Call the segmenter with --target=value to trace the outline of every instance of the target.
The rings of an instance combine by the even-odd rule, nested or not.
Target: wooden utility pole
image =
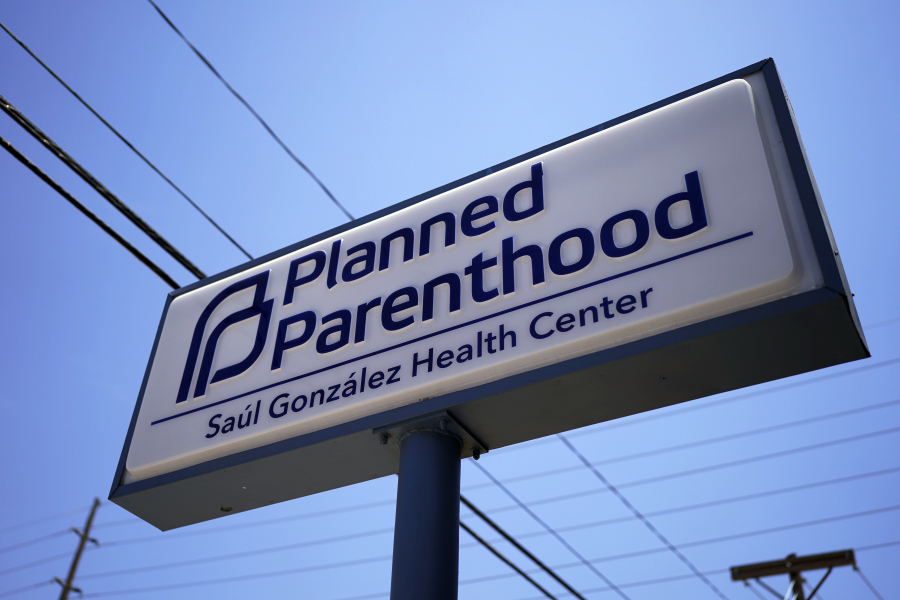
[[[761,563],[731,567],[731,577],[733,581],[743,581],[749,586],[748,580],[752,579],[774,595],[781,597],[781,595],[760,580],[759,578],[787,574],[790,578],[790,587],[784,598],[788,600],[812,600],[827,577],[835,567],[846,566],[855,566],[855,556],[853,550],[835,552],[800,557],[792,554],[783,559]],[[802,571],[827,569],[826,573],[812,591],[807,599],[804,593]]]
[[[62,585],[60,600],[67,600],[70,591],[74,590],[80,593],[80,591],[72,586],[80,559],[86,544],[89,540],[98,545],[97,541],[89,537],[89,534],[97,508],[100,506],[100,500],[95,498],[83,531],[79,531],[76,527],[71,529],[80,537],[79,543],[71,564],[66,581],[62,582],[58,577],[53,579]]]

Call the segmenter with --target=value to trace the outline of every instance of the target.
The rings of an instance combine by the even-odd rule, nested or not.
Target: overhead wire
[[[758,428],[670,446],[592,462],[596,466],[612,464],[625,461],[649,457],[729,441],[793,428],[834,419],[843,418],[848,416],[891,407],[900,404],[900,398],[888,401],[826,414]]]
[[[603,423],[589,431],[572,432],[569,437],[576,437],[610,429],[642,423],[706,409],[743,400],[747,398],[779,392],[850,375],[894,365],[900,363],[900,357],[887,360],[810,377],[805,377],[801,380],[768,386],[764,388],[719,399],[700,403],[690,403],[680,406],[631,417]]]
[[[174,289],[181,287],[164,271],[86,207],[10,144],[6,139],[0,137],[0,143],[5,149],[46,183],[121,245],[165,282]]]
[[[395,501],[391,499],[337,508],[239,524],[177,533],[121,540],[110,543],[125,544],[159,541],[176,537],[190,537],[240,529],[277,524],[392,505]],[[873,477],[897,472],[900,467],[896,467],[793,486],[667,509],[646,513],[651,517],[759,498]],[[605,492],[604,487],[570,494],[559,495],[531,501],[531,506],[562,501]],[[114,522],[99,524],[94,527],[96,529],[143,522],[135,517]],[[892,405],[900,401],[896,400],[842,412],[860,412]],[[518,509],[518,505],[512,504],[484,511],[491,514]],[[85,509],[78,509],[56,516],[44,518],[31,523],[37,523],[79,512]],[[605,465],[620,459],[594,461],[594,465]],[[607,521],[613,523],[631,519],[631,516]],[[520,481],[519,477],[501,480],[506,483]],[[643,484],[644,479],[625,484],[626,486]],[[764,460],[772,458],[769,454],[754,458],[757,460]],[[836,440],[827,444],[842,443],[845,440]],[[554,474],[562,471],[554,470],[547,474]],[[483,486],[476,485],[465,488],[470,489]],[[800,451],[809,449],[801,446]],[[690,474],[693,470],[682,473]]]
[[[773,493],[782,493],[796,489],[806,488],[838,482],[848,481],[865,477],[885,474],[898,471],[900,467],[892,469],[888,469],[880,471],[809,484],[776,490]],[[389,533],[392,529],[386,528],[376,530],[322,539],[304,543],[300,545],[314,545],[341,541],[375,535]],[[112,547],[148,541],[159,541],[172,539],[172,536],[156,536],[105,542],[104,547]],[[648,514],[653,516],[701,507],[743,499],[744,497],[735,498],[709,502],[664,510]],[[153,566],[132,570],[132,569],[116,572],[83,576],[87,578],[104,577],[148,570],[157,570],[168,566]],[[855,513],[812,522],[806,522],[799,525],[790,525],[786,528],[805,526],[817,523],[856,517],[874,513],[870,510],[862,513]],[[584,524],[562,528],[557,531],[566,531],[602,525],[624,520],[625,519],[614,519],[603,522]],[[297,544],[287,546],[263,549],[248,554],[263,553],[284,550],[297,546]],[[715,539],[688,543],[687,546],[701,545],[721,541],[720,537]],[[200,559],[191,562],[203,563],[227,558],[227,555],[208,559]],[[522,534],[518,538],[526,538],[538,535],[547,535],[545,531]],[[467,507],[480,516],[484,514],[468,502]],[[281,522],[285,519],[274,519],[258,524],[270,524],[274,522]],[[766,491],[747,496],[751,498],[769,494]],[[756,535],[760,532],[751,532],[737,535],[744,538],[748,535]],[[243,524],[243,527],[257,525],[257,523]],[[504,534],[503,539],[510,541],[510,536]],[[377,505],[384,504],[384,502],[376,502],[369,505]],[[184,532],[188,534],[196,534],[205,532]],[[637,555],[643,555],[649,552],[641,551]],[[493,523],[490,519],[485,517],[487,523]],[[180,566],[185,563],[178,563],[171,566]],[[581,563],[574,563],[568,566],[576,566]],[[233,530],[233,528],[219,528],[219,530],[226,529]],[[233,557],[237,558],[244,555],[240,554]],[[335,513],[335,510],[323,512]],[[879,509],[873,512],[884,512]],[[784,527],[774,529],[779,531]],[[545,566],[542,570],[550,569]],[[517,544],[520,549],[522,544]],[[653,549],[649,553],[654,553]],[[767,532],[771,530],[763,530]]]
[[[284,576],[327,568],[337,568],[388,560],[392,559],[390,555],[376,557],[366,558],[319,566],[309,566],[228,577],[154,586],[102,592],[85,593],[80,597],[85,598],[127,595],[134,594],[165,591],[227,583],[243,582],[274,577]],[[377,593],[360,596],[354,596],[343,600],[361,600],[365,598],[378,598],[388,594]]]
[[[121,540],[113,540],[103,543],[104,548],[113,548],[117,546],[127,546],[149,542],[166,541],[186,537],[192,537],[184,534],[195,533],[187,531],[180,535],[166,535],[138,538],[133,538]],[[394,528],[384,528],[374,529],[325,538],[321,538],[312,542],[307,543],[311,545],[351,540],[365,537],[369,537],[386,533],[390,533]],[[232,527],[227,531],[233,531],[236,529],[244,529],[244,527]]]
[[[893,468],[838,478],[770,490],[681,506],[644,513],[646,517],[662,516],[750,500],[754,500],[771,496],[853,481],[900,472],[900,467]],[[636,516],[630,515],[557,528],[559,532],[575,531],[595,527],[599,527],[626,522],[634,520]],[[529,534],[519,534],[520,538],[548,535],[543,530]],[[491,513],[516,509],[516,504],[504,507],[492,509]],[[534,506],[547,501],[531,501],[529,505]]]
[[[535,564],[543,571],[556,581],[579,600],[585,600],[582,595],[563,579],[554,571],[523,546],[512,536],[480,510],[464,496],[460,495],[460,502],[492,528],[496,531],[508,542]]]
[[[900,509],[900,505],[883,509],[877,509],[873,511],[863,511],[859,513],[853,513],[812,521],[791,524],[774,528],[746,532],[725,538],[714,538],[692,542],[690,546],[699,546],[748,537],[826,523],[862,517]],[[663,553],[668,549],[656,547],[651,549],[590,559],[591,562],[606,562]],[[896,541],[854,548],[854,552],[862,552],[900,545],[900,539]],[[558,570],[574,568],[581,566],[580,562],[554,564],[552,568]],[[539,569],[529,569],[528,573],[537,573]],[[511,574],[494,577],[496,578],[511,577]],[[582,593],[589,593],[593,590],[587,589]],[[684,577],[686,578],[693,577],[693,573]]]
[[[867,546],[857,547],[853,550],[856,552],[859,552],[880,549],[900,545],[900,539],[895,541],[868,545]]]
[[[235,526],[240,528],[260,526],[335,514],[383,506],[392,505],[395,500],[384,500],[375,502],[355,505],[298,515],[294,515],[238,525],[181,533],[189,535],[202,535],[219,531],[232,530]],[[852,476],[847,478],[840,478],[819,483],[784,488],[770,492],[763,492],[743,497],[737,497],[735,501],[791,491],[853,479],[858,476]],[[70,510],[58,515],[45,517],[31,522],[13,526],[0,530],[0,534],[10,531],[85,511],[91,507]],[[602,488],[578,493],[574,495],[564,495],[531,501],[530,505],[535,505],[563,500],[603,492]],[[854,369],[848,369],[836,375],[850,375],[859,370],[868,370],[892,365],[900,362],[897,358]],[[900,399],[835,413],[829,415],[848,414],[886,407],[900,402]],[[605,465],[625,460],[642,457],[645,453],[638,453],[594,462],[595,465]],[[137,518],[131,518],[112,523],[95,525],[94,529],[143,522]],[[826,416],[800,420],[772,427],[785,427],[797,424],[801,424],[814,419],[819,420],[830,417]],[[578,470],[580,466],[542,472],[549,475]],[[494,513],[517,509],[518,505],[510,505],[503,507],[494,508],[486,512]],[[864,474],[859,477],[865,477],[894,472],[894,468],[887,470]],[[492,486],[487,483],[470,485],[463,488],[469,490]],[[502,479],[506,484],[533,477],[529,476]],[[686,445],[669,447],[660,451],[648,451],[654,453],[668,452],[674,448],[690,446]],[[742,436],[769,429],[763,428],[744,433],[732,434],[736,436]],[[571,438],[583,432],[573,432],[566,435]],[[144,540],[151,541],[163,538],[151,537]],[[708,442],[701,441],[688,444],[703,444]],[[703,407],[709,407],[713,403],[706,403]],[[831,378],[836,374],[828,374],[827,378]],[[814,383],[814,380],[808,380],[804,383]],[[550,437],[545,443],[553,442]],[[711,439],[722,441],[721,437]],[[650,516],[665,513],[657,512]],[[715,501],[711,504],[717,504],[721,501]],[[762,460],[769,457],[763,455]],[[167,538],[173,535],[167,533]],[[746,393],[741,398],[747,397]]]
[[[380,529],[341,536],[337,536],[315,540],[236,553],[215,556],[158,565],[150,565],[128,569],[90,574],[80,576],[80,580],[102,578],[175,568],[236,559],[318,545],[368,537],[392,532],[393,528]],[[472,531],[464,523],[460,522],[460,526],[482,545],[539,589],[544,589],[526,575],[515,565],[505,557],[489,543]],[[507,539],[511,539],[507,533],[477,510],[474,506],[467,502],[469,506]],[[118,545],[123,545],[122,541],[105,542],[104,547],[114,547]],[[558,580],[563,581],[536,559],[530,557]],[[143,537],[141,541],[149,539]]]
[[[619,587],[630,588],[651,585],[656,585],[689,579],[694,577],[691,573],[684,575],[678,575],[658,578],[624,583]],[[707,571],[703,573],[706,576],[720,575],[728,572],[728,569],[716,569],[718,570]],[[609,588],[594,588],[587,590],[590,593],[609,591]]]
[[[46,522],[59,519],[76,514],[88,511],[90,506],[74,509],[53,515],[42,517],[38,519],[5,527],[0,530],[0,535]]]
[[[737,466],[791,455],[820,449],[900,432],[900,426],[837,439],[756,456],[724,462],[624,483],[617,486],[621,488],[644,485]],[[505,483],[519,482],[571,472],[581,467],[561,467],[532,474],[505,479]],[[490,487],[485,484],[474,484],[463,488],[469,490]],[[597,491],[588,491],[577,493],[583,495],[588,495]]]
[[[103,529],[129,525],[135,524],[144,522],[142,520],[136,517],[129,517],[131,518],[122,519],[93,525],[92,529]]]
[[[900,323],[900,317],[889,319],[871,324],[864,327],[866,329],[873,329],[897,323]]]
[[[27,45],[8,29],[1,21],[0,26],[8,35],[84,106],[130,149],[179,194],[242,253],[249,259],[254,259],[251,255],[195,202],[115,128],[76,92],[58,75],[31,50]]]
[[[691,547],[792,529],[887,512],[900,509],[900,506],[893,506],[809,521],[747,532],[681,544],[682,547]],[[336,568],[390,559],[390,555],[363,559],[304,568],[278,571],[251,575],[234,579],[256,578],[285,575],[310,570],[325,568]],[[217,579],[185,584],[175,584],[114,592],[104,592],[88,594],[84,596],[103,596],[132,593],[159,591],[181,587],[190,587],[218,583],[224,580]],[[649,550],[609,556],[589,560],[593,562],[601,562],[665,552],[666,548],[655,548]],[[896,541],[860,547],[856,551],[863,551],[899,545],[900,540]],[[155,570],[151,568],[139,568],[101,575],[107,576],[131,574],[142,571]],[[554,566],[553,569],[560,569],[576,567],[584,564],[580,561]],[[97,579],[101,574],[81,576],[80,579]],[[493,579],[517,575],[516,574],[492,576]],[[618,587],[629,587],[637,584],[629,583]],[[460,547],[471,547],[477,544],[464,544]],[[542,569],[531,569],[530,573],[540,572]],[[248,551],[262,553],[266,548],[259,551]],[[191,566],[186,563],[180,563],[184,566]],[[597,590],[584,590],[588,593]],[[459,582],[463,584],[474,580]],[[694,577],[693,573],[685,577]],[[218,557],[203,560],[214,560]],[[650,583],[659,582],[653,579]],[[31,588],[25,588],[21,591],[26,591]],[[713,574],[706,571],[705,575]]]
[[[871,477],[896,472],[899,468],[894,468],[807,484],[752,494],[669,509],[665,509],[647,514],[654,516],[726,503],[762,497],[779,493],[785,493],[793,491],[859,479],[865,477]],[[286,518],[273,519],[262,522],[244,524],[240,527],[265,525],[288,520],[294,520],[327,514],[332,514],[391,504],[391,499],[362,505],[357,505],[302,515],[296,515]],[[108,542],[105,547],[145,541],[153,541],[172,538],[160,536]],[[559,529],[563,531],[600,525],[623,520],[614,519],[604,522],[584,524]],[[224,530],[233,530],[234,526],[195,532],[184,532],[190,535],[194,535]],[[525,534],[518,537],[524,538],[536,535],[546,535],[546,532],[538,532],[534,534]],[[57,557],[51,557],[38,562],[52,560]],[[13,569],[18,570],[29,565],[24,565]],[[504,508],[489,511],[496,512]]]
[[[583,464],[589,470],[603,483],[606,488],[616,496],[618,500],[636,516],[668,549],[692,571],[694,575],[706,585],[720,598],[728,600],[722,591],[705,576],[699,570],[672,542],[650,522],[648,518],[644,515],[590,462],[583,455],[563,434],[556,435],[566,446]]]
[[[675,417],[686,413],[700,411],[721,406],[746,399],[765,395],[863,372],[895,365],[900,363],[900,357],[853,368],[844,369],[834,373],[805,378],[801,381],[796,381],[711,400],[696,400],[676,406],[667,407],[645,413],[604,422],[568,433],[569,438],[597,435],[611,429],[635,425],[651,421]],[[493,450],[492,453],[506,453],[524,450],[553,442],[552,437],[547,437],[516,445]]]
[[[371,508],[395,504],[395,500],[386,500],[338,508],[286,516],[246,523],[186,531],[134,538],[104,542],[104,546],[117,545],[127,545],[199,536],[224,532],[232,532],[238,530],[282,523],[350,512]]]
[[[350,534],[283,545],[195,559],[155,565],[148,565],[127,569],[89,574],[79,575],[79,580],[97,579],[148,572],[157,571],[221,561],[232,560],[265,554],[275,553],[290,550],[358,539],[393,533],[393,527]],[[115,543],[105,543],[104,546],[115,546]]]
[[[72,556],[71,552],[67,552],[58,554],[6,569],[0,571],[0,576],[30,568]],[[95,546],[88,546],[84,551],[98,548]]]
[[[878,600],[885,600],[882,596],[876,589],[867,577],[865,576],[857,565],[854,569],[863,581],[873,594]]]
[[[477,468],[518,505],[525,512],[545,529],[572,554],[578,558],[584,566],[585,566],[621,597],[626,600],[630,600],[628,596],[623,592],[607,577],[585,558],[557,532],[535,513],[523,502],[491,474],[486,468],[475,461],[471,461]]]
[[[298,158],[251,105],[231,86],[204,55],[193,45],[172,21],[153,0],[147,0],[170,27],[188,46],[207,67],[231,93],[234,97],[240,101],[295,163],[299,166],[313,179],[329,198],[333,204],[341,210],[348,219],[352,221],[354,217],[337,199],[325,185],[312,171],[305,163]]]
[[[817,416],[806,418],[754,429],[665,447],[596,461],[591,464],[597,466],[613,464],[625,461],[639,459],[703,446],[792,428],[814,423],[890,407],[900,404],[900,399],[893,400]],[[581,466],[574,466],[560,468],[549,471],[534,473],[504,480],[508,483],[541,476],[541,473],[560,474],[566,472],[574,472],[580,470]],[[478,487],[489,487],[490,483],[469,485],[466,489],[474,489]]]
[[[749,537],[832,522],[856,518],[900,509],[900,505],[887,508],[848,514],[817,520],[791,524],[774,528],[755,530],[734,535],[691,542],[689,546],[700,546]],[[590,559],[590,562],[608,562],[668,552],[667,548],[656,548]],[[900,545],[900,540],[891,542],[855,548],[855,552],[860,552]],[[582,565],[581,561],[572,562],[553,565],[552,569],[559,570],[575,568]],[[495,575],[493,579],[512,578],[512,574]],[[678,577],[683,579],[694,578],[693,573]],[[587,594],[597,591],[597,589],[586,589],[581,592]],[[529,569],[527,573],[537,573],[538,569]],[[634,584],[623,584],[619,587],[627,587]],[[681,547],[685,547],[689,544],[680,544]],[[728,572],[726,568],[719,572]],[[706,576],[711,572],[704,572]]]
[[[36,589],[50,585],[55,582],[52,580],[42,582],[4,592],[0,592],[0,598],[11,596],[28,591]]]
[[[514,563],[502,554],[465,524],[464,522],[460,521],[460,527],[470,535],[474,539],[487,549],[499,559],[521,576],[546,596],[552,600],[557,600],[555,597],[527,574]]]
[[[754,588],[750,582],[750,581],[745,580],[744,583],[745,587],[754,593],[754,595],[755,595],[762,600],[766,600],[766,597],[761,594],[755,587]]]
[[[689,542],[679,543],[679,547],[684,548],[705,546],[730,541],[820,525],[892,512],[900,510],[900,505],[891,506],[822,518],[797,523],[793,523],[777,526]],[[667,552],[666,548],[657,548],[648,549],[589,559],[593,563],[607,562]],[[556,565],[552,568],[559,569],[578,567],[579,563],[574,562],[563,565]]]
[[[89,580],[157,571],[237,559],[319,545],[384,534],[393,532],[393,528],[386,528],[376,530],[278,546],[182,561],[97,573],[80,575],[78,580]],[[479,536],[461,521],[460,526],[478,542],[538,589],[551,598],[555,598],[489,543]],[[501,528],[495,527],[507,540],[509,537]],[[116,546],[115,542],[103,544],[107,547]],[[321,565],[317,568],[330,568],[330,565]],[[336,566],[344,566],[345,563],[337,563]],[[545,571],[553,572],[542,565]],[[559,577],[553,574],[556,579],[562,581]],[[380,557],[372,560],[383,560]]]
[[[776,495],[879,476],[900,472],[900,467],[892,468],[771,490],[653,511],[646,513],[648,517],[661,516]],[[342,509],[303,514],[210,529],[135,538],[129,538],[104,542],[104,547],[124,546],[139,543],[170,540],[174,538],[180,538],[270,525],[332,514],[338,514],[357,509],[368,508],[374,505],[393,504],[392,500],[362,505],[356,505]],[[594,527],[599,527],[633,520],[635,516],[626,516],[557,528],[559,532],[572,531]],[[462,503],[493,527],[497,524],[486,515],[518,508],[518,504],[484,511],[479,510],[462,496]],[[545,530],[529,534],[519,534],[519,539],[538,536],[549,535]],[[335,538],[326,538],[321,541],[333,541]],[[543,501],[531,501],[532,506]]]
[[[0,554],[2,554],[47,541],[63,536],[72,532],[72,529],[66,529],[49,534],[10,546],[2,548],[0,548]]]
[[[6,99],[0,94],[0,109],[7,113],[12,119],[42,144],[130,221],[135,225],[181,265],[199,279],[203,279],[207,276],[170,243],[151,227],[130,208],[57,144]]]
[[[619,587],[628,588],[648,585],[652,585],[693,578],[694,574],[686,574],[674,576],[624,583],[619,585]],[[729,572],[731,570],[723,568],[709,571],[702,572],[706,576],[721,575]],[[612,591],[611,588],[592,588],[584,590],[584,593],[593,593],[605,591]],[[480,578],[482,580],[486,580],[491,579],[496,580],[510,577],[510,575],[504,574]],[[572,564],[556,566],[556,568],[564,568],[578,565],[578,563],[570,563]],[[537,597],[530,597],[528,598],[521,598],[517,600],[542,600]],[[861,547],[855,549],[856,552],[863,551],[872,547]],[[899,540],[886,545],[900,545],[900,540]],[[536,568],[531,570],[531,572],[537,572]]]

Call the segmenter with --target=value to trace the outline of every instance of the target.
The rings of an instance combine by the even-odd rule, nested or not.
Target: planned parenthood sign
[[[488,449],[868,355],[795,127],[772,61],[768,61],[384,211],[169,294],[111,499],[164,529],[396,472],[396,456],[371,433],[378,427],[438,410],[449,410]],[[208,505],[178,508],[165,516],[159,501],[174,506],[190,497]]]

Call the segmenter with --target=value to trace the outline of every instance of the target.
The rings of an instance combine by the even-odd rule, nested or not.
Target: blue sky
[[[787,87],[872,351],[872,359],[572,432],[570,439],[695,564],[729,599],[756,598],[722,571],[735,564],[900,541],[900,448],[897,376],[900,372],[897,264],[900,212],[894,176],[900,140],[897,6],[886,2],[623,3],[579,2],[404,3],[326,2],[162,2],[160,6],[356,216],[361,216],[771,56]],[[82,508],[108,491],[164,302],[167,286],[5,152],[0,157],[2,311],[0,462],[0,550],[82,524],[87,510],[25,526],[30,522]],[[256,257],[342,223],[343,216],[143,0],[32,1],[3,3],[1,20]],[[333,600],[388,592],[395,478],[391,477],[163,534],[107,502],[98,514],[100,548],[85,554],[78,584],[88,595],[240,598],[294,596]],[[546,439],[489,453],[479,462],[618,585],[673,576],[673,580],[624,588],[632,599],[717,597],[636,520],[588,526],[630,514],[558,440]],[[0,33],[0,92],[200,267],[211,274],[241,263],[243,256],[5,35]],[[612,597],[598,577],[471,464],[463,464],[463,492],[589,598]],[[193,279],[6,116],[1,116],[0,133],[183,284]],[[540,594],[462,533],[460,598],[525,599]],[[883,596],[898,594],[900,544],[859,551],[858,564]],[[74,534],[0,553],[0,571],[74,550]],[[0,575],[0,594],[65,575],[67,558]],[[823,587],[824,598],[872,596],[856,573],[842,568]],[[808,484],[807,488],[682,510],[675,509]],[[59,592],[49,585],[19,594],[18,598],[50,598]],[[168,564],[171,568],[97,577],[109,572]],[[191,564],[185,562],[255,550],[248,556]],[[463,519],[490,540],[496,538],[464,510]],[[526,567],[507,543],[496,547]]]

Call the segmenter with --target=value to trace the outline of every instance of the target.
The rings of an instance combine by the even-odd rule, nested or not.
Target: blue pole
[[[461,440],[448,431],[436,429],[415,429],[405,434],[400,441],[400,466],[395,523],[391,591],[391,600],[458,600],[458,589]]]

